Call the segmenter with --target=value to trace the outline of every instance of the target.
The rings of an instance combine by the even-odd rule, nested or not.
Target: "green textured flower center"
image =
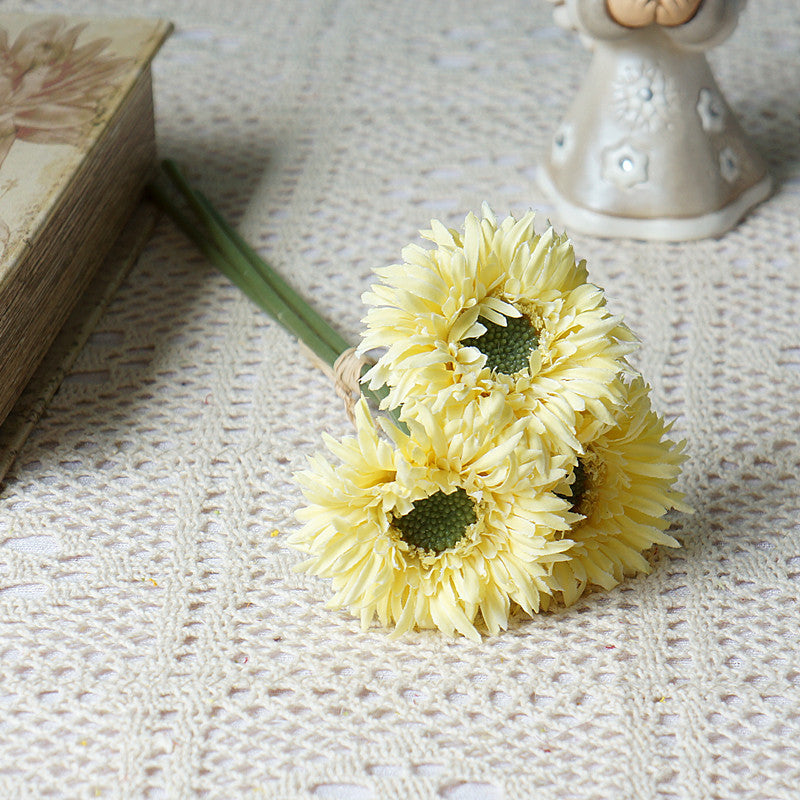
[[[505,374],[512,374],[528,368],[531,353],[538,345],[538,335],[536,329],[527,316],[523,315],[519,317],[506,317],[506,325],[502,326],[483,317],[479,317],[479,321],[487,330],[481,336],[462,340],[461,345],[477,347],[487,358],[487,366],[494,372]]]
[[[455,546],[464,537],[469,526],[478,521],[474,502],[462,487],[457,489],[449,494],[439,491],[427,497],[414,502],[412,510],[405,515],[393,518],[393,524],[405,542],[416,547],[438,553]]]
[[[572,494],[570,495],[559,493],[556,495],[571,502],[570,511],[581,513],[579,510],[587,490],[589,482],[588,472],[582,459],[579,458],[573,470],[574,479],[571,485]]]

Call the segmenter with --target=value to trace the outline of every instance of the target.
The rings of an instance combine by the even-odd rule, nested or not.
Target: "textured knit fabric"
[[[291,478],[328,433],[341,438],[351,426],[329,383],[295,342],[206,263],[170,223],[164,219],[8,476],[0,496],[0,796],[4,798],[446,798],[450,800],[636,800],[689,798],[791,800],[800,792],[800,490],[800,332],[800,136],[800,15],[794,2],[752,1],[733,37],[710,56],[719,84],[778,179],[776,194],[726,237],[683,245],[575,238],[576,252],[643,343],[635,359],[690,455],[680,486],[697,513],[675,516],[671,530],[683,548],[652,553],[653,573],[534,619],[515,619],[509,632],[475,643],[426,631],[392,639],[325,605],[330,585],[292,570],[303,558],[285,546],[302,496]],[[485,199],[501,215],[538,207],[542,229],[551,213],[535,184],[535,169],[586,68],[588,56],[575,36],[557,27],[545,0],[369,2],[365,0],[182,0],[33,0],[15,5],[19,10],[170,17],[178,28],[154,64],[160,152],[175,158],[262,254],[355,343],[372,269],[395,262],[432,216],[456,226]]]

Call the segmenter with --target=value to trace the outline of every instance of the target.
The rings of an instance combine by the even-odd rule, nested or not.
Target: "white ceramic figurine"
[[[734,29],[746,0],[550,0],[556,4],[554,15],[558,24],[578,31],[593,55],[588,74],[568,114],[555,133],[548,162],[539,170],[539,180],[569,230],[597,235],[658,240],[685,240],[719,235],[734,226],[746,212],[770,193],[772,183],[764,162],[750,144],[718,88],[703,52],[726,38]]]

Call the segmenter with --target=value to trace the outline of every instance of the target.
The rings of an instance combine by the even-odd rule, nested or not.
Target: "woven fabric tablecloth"
[[[800,13],[793,2],[751,2],[734,36],[711,56],[720,84],[777,176],[777,194],[721,240],[669,245],[575,237],[576,250],[643,343],[635,359],[691,456],[680,484],[697,513],[675,516],[672,531],[684,547],[654,554],[654,573],[560,611],[514,622],[508,633],[476,643],[424,631],[393,641],[377,626],[361,633],[357,619],[325,608],[329,583],[292,571],[302,557],[285,545],[302,498],[291,476],[321,446],[321,433],[345,436],[350,423],[330,386],[293,340],[209,266],[164,219],[13,468],[0,495],[0,795],[4,798],[488,798],[594,799],[707,798],[786,800],[800,796],[800,491],[800,336],[797,319],[800,302]],[[556,28],[545,1],[431,2],[146,0],[33,0],[18,10],[169,17],[177,29],[154,65],[160,152],[176,159],[262,253],[348,337],[357,340],[371,269],[391,263],[433,216],[456,226],[485,199],[500,214],[540,208],[542,226],[551,212],[534,183],[535,168],[589,61],[576,36]]]

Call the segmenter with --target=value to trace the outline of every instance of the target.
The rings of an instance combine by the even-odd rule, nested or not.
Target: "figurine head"
[[[678,46],[693,50],[705,50],[718,44],[731,34],[746,0],[550,0],[556,4],[556,22],[575,28],[586,40],[614,40],[633,35],[644,29],[659,28]]]
[[[655,2],[644,0],[606,0],[605,4],[609,15],[616,23],[624,27],[631,28],[645,27],[654,24],[670,27],[687,23],[695,14],[703,0],[655,0]]]

